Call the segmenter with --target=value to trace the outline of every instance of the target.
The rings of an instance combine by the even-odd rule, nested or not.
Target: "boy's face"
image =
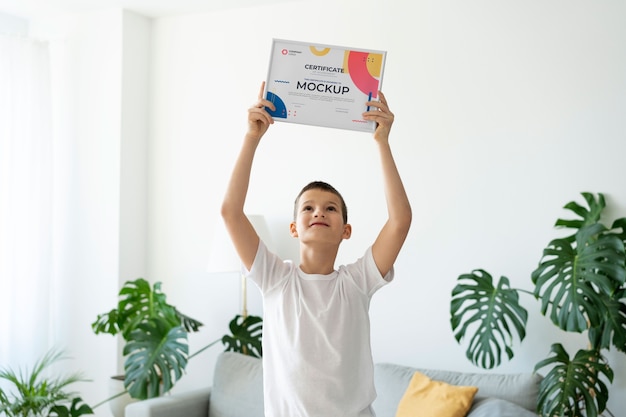
[[[344,224],[341,201],[339,197],[333,193],[319,189],[311,189],[304,192],[300,197],[297,206],[297,211],[296,220],[290,224],[290,230],[293,237],[297,237],[303,243],[313,242],[338,244],[344,239],[348,239],[351,234],[351,226],[348,224]]]

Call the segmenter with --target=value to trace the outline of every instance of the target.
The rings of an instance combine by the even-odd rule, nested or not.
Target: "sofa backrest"
[[[233,352],[222,352],[218,358],[216,363],[209,407],[208,417],[264,417],[263,384],[263,375],[261,359]]]
[[[455,385],[477,386],[479,389],[474,399],[475,404],[487,398],[494,398],[509,401],[531,411],[535,410],[541,376],[537,374],[526,373],[508,374],[486,373],[472,373],[416,368],[394,364],[379,363],[375,365],[375,384],[378,395],[372,406],[378,417],[394,417],[399,403],[414,373],[418,371],[433,379]],[[208,417],[264,417],[262,359],[231,352],[224,352],[218,357],[214,374]]]
[[[418,371],[437,381],[442,381],[452,385],[477,386],[479,389],[475,397],[474,402],[487,398],[498,398],[512,402],[528,410],[532,411],[536,409],[539,385],[542,379],[541,375],[530,373],[501,374],[491,373],[472,373],[416,368],[393,364],[381,363],[375,365],[375,384],[378,396],[374,402],[373,407],[378,417],[390,417],[394,416],[398,405],[411,380],[414,373]]]

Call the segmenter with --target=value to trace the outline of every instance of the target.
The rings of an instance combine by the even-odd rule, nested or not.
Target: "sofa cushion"
[[[492,417],[496,416],[501,417],[537,417],[537,414],[509,401],[496,398],[485,398],[475,402],[467,416],[468,417]]]
[[[208,417],[264,417],[263,383],[262,360],[257,358],[233,352],[223,352],[219,356],[215,367],[213,385],[211,393]]]
[[[393,364],[380,363],[375,365],[375,384],[378,396],[374,402],[373,407],[378,417],[394,417],[397,407],[414,373],[418,371],[434,380],[443,381],[449,384],[467,386],[477,386],[479,389],[474,401],[490,397],[494,397],[510,401],[528,410],[533,411],[536,407],[539,385],[542,378],[539,374],[525,373],[508,374],[486,373],[469,373],[450,371],[425,369]]]
[[[441,381],[435,381],[420,372],[415,372],[397,408],[396,417],[414,417],[421,414],[427,410],[429,417],[465,417],[472,404],[473,399],[478,389],[477,387],[451,385]]]

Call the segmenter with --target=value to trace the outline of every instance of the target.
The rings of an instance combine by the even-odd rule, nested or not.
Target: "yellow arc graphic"
[[[319,50],[314,46],[310,46],[310,50],[314,55],[318,56],[322,56],[327,55],[331,48],[326,48]]]

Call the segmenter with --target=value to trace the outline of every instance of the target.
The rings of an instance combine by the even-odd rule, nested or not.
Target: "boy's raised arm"
[[[381,161],[385,195],[388,212],[388,218],[375,241],[372,248],[373,256],[380,273],[384,276],[390,271],[408,234],[412,218],[412,210],[403,184],[395,163],[389,143],[389,133],[394,120],[394,115],[389,109],[384,95],[379,91],[380,101],[372,101],[367,103],[371,110],[364,113],[364,120],[373,120],[378,124],[373,137],[378,144]]]
[[[248,128],[243,143],[228,184],[221,209],[221,214],[234,246],[244,266],[249,270],[255,258],[259,242],[259,237],[243,211],[247,194],[254,155],[261,139],[269,127],[274,121],[264,107],[274,109],[274,105],[263,98],[264,82],[260,90],[257,103],[248,110]]]

